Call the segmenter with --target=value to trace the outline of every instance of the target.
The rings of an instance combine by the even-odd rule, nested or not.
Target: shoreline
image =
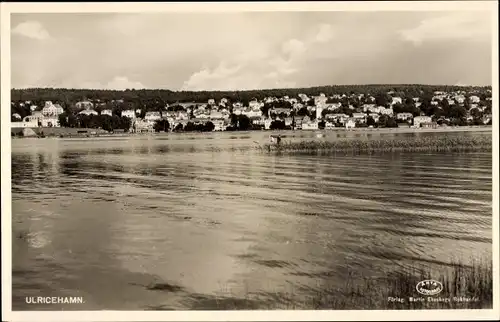
[[[145,133],[130,133],[126,132],[114,133],[106,133],[99,129],[57,128],[29,128],[39,135],[26,137],[15,135],[11,135],[11,139],[38,138],[82,138],[123,137],[165,136],[165,135],[194,134],[225,133],[266,132],[271,134],[276,133],[314,133],[318,134],[335,133],[380,133],[384,134],[399,133],[438,133],[461,132],[492,132],[492,125],[487,125],[483,126],[465,126],[429,128],[354,128],[348,129],[342,128],[310,130],[256,130],[240,131],[198,132],[194,131],[188,132],[167,132]],[[23,128],[13,128],[10,133],[15,133],[14,130],[18,133],[22,133]],[[87,131],[91,133],[78,133],[78,131]],[[39,136],[42,131],[44,136]]]

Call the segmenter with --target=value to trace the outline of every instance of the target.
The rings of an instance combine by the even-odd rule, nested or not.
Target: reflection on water
[[[224,134],[177,135],[132,138],[14,140],[12,155],[13,241],[13,309],[34,309],[24,304],[24,296],[55,295],[84,296],[86,309],[189,309],[210,308],[214,300],[223,301],[222,293],[230,290],[233,302],[251,292],[261,294],[263,299],[291,289],[297,293],[320,287],[342,285],[348,270],[367,277],[378,277],[388,270],[401,269],[416,262],[437,270],[454,259],[491,256],[492,186],[491,153],[407,153],[351,156],[335,155],[272,155],[253,150],[256,142],[265,142],[268,135],[261,133]],[[341,139],[355,136],[345,132],[322,139]],[[300,139],[311,134],[287,134],[287,139]],[[261,308],[263,304],[256,300],[253,308]]]

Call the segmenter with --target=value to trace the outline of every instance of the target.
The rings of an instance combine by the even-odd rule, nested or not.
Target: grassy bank
[[[85,136],[89,135],[93,133],[101,135],[109,133],[107,131],[100,129],[77,128],[55,127],[35,127],[29,129],[33,130],[38,137],[43,137],[41,136],[50,137],[70,137],[74,136],[76,137],[81,136]],[[11,136],[19,137],[23,137],[23,130],[26,128],[11,128]]]
[[[317,151],[365,153],[386,152],[410,152],[427,151],[431,152],[442,151],[452,151],[456,152],[463,151],[492,151],[492,136],[482,135],[484,136],[437,137],[411,138],[398,138],[376,139],[371,140],[363,139],[352,139],[332,141],[321,141],[317,140],[294,142],[282,142],[279,146],[272,144],[264,144],[261,148],[268,151],[297,152],[301,151],[308,152],[312,152]]]
[[[443,273],[434,274],[427,269],[413,267],[404,273],[391,273],[382,278],[373,279],[360,277],[355,278],[353,274],[348,274],[345,279],[345,284],[337,287],[319,286],[310,291],[306,290],[300,292],[277,292],[272,294],[254,293],[247,292],[243,298],[227,295],[227,291],[212,298],[204,297],[192,304],[195,309],[211,309],[234,310],[257,309],[285,309],[289,310],[300,309],[332,309],[336,310],[351,309],[472,309],[485,309],[492,308],[493,277],[492,262],[478,262],[468,265],[457,263],[443,269]],[[431,296],[420,295],[416,290],[416,286],[420,281],[433,279],[442,283],[443,289],[439,294]],[[424,299],[417,302],[410,301],[410,297]],[[389,297],[402,299],[404,301],[391,301]],[[446,302],[437,302],[438,298],[450,300]],[[436,300],[429,302],[428,297]],[[473,301],[464,301],[469,298]]]

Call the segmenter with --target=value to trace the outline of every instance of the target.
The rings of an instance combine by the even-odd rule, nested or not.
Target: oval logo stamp
[[[443,290],[443,285],[439,281],[433,280],[424,280],[419,282],[416,286],[416,288],[417,292],[423,295],[427,295],[430,296],[438,294]]]

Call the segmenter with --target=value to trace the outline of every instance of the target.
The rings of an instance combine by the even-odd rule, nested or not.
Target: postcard
[[[2,259],[2,321],[192,321],[404,320],[499,319],[498,219],[498,13],[495,1],[430,1],[310,2],[110,3],[1,3]]]

